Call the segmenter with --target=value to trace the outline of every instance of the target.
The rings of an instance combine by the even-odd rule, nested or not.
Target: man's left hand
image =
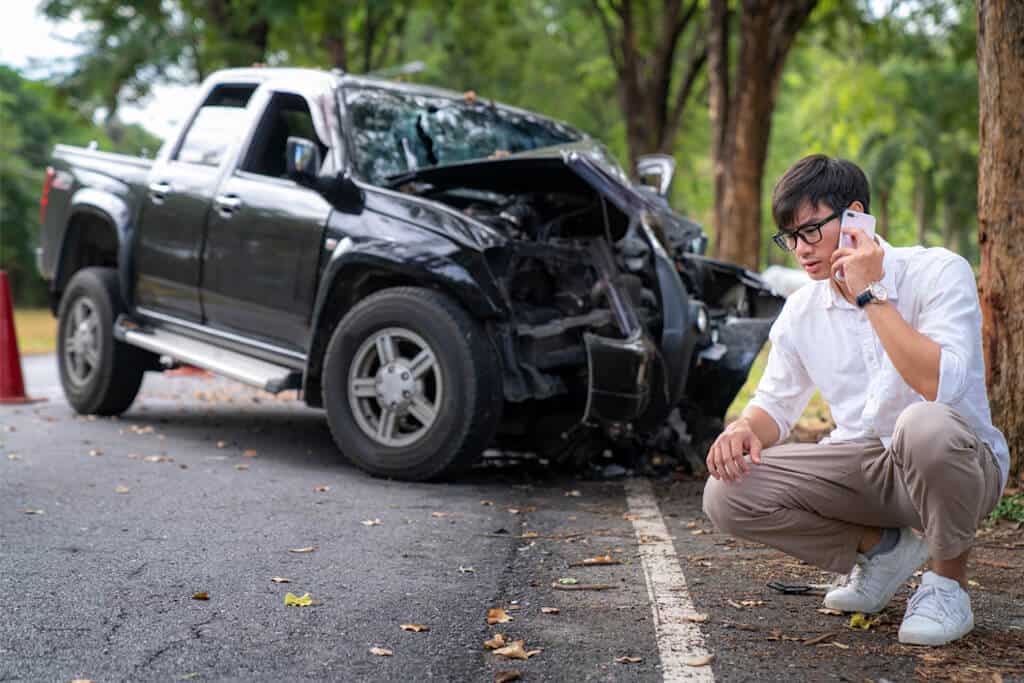
[[[846,287],[852,296],[856,296],[865,290],[870,283],[881,280],[884,274],[883,267],[884,250],[877,242],[859,228],[842,228],[843,232],[852,237],[853,247],[837,248],[831,255],[831,273],[834,279],[837,271],[842,268]]]

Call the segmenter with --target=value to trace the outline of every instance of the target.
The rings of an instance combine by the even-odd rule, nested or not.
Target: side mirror
[[[660,196],[664,197],[668,195],[674,175],[676,163],[672,156],[665,154],[650,154],[641,156],[637,159],[636,171],[641,183],[650,186],[655,189]]]
[[[322,161],[319,147],[311,140],[305,138],[289,136],[286,143],[286,170],[288,177],[302,183],[309,184],[315,180],[320,170]]]

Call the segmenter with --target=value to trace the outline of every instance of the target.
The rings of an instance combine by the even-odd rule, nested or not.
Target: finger
[[[715,461],[717,450],[717,441],[709,450],[706,460],[706,464],[710,475],[716,479],[721,479],[717,471],[717,466]]]
[[[736,443],[732,438],[727,443],[727,447],[725,450],[725,465],[729,472],[729,476],[730,480],[734,480],[738,472],[738,468],[736,464],[737,452],[739,449]]]
[[[760,441],[756,437],[752,437],[750,445],[750,453],[751,459],[754,464],[761,464],[761,450],[762,450]]]
[[[838,258],[852,255],[855,251],[854,249],[847,247],[840,247],[832,251],[831,258],[829,259],[833,261]]]
[[[735,461],[741,473],[745,474],[749,471],[749,467],[743,454],[747,451],[748,438],[741,437],[736,440],[736,446],[734,450]]]

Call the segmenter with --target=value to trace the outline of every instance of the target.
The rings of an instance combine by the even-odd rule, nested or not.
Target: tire
[[[130,407],[138,392],[149,360],[147,352],[116,340],[113,335],[114,322],[123,309],[120,296],[116,269],[93,267],[78,271],[71,280],[61,300],[58,313],[57,355],[60,378],[67,401],[79,414],[118,415]]]
[[[415,481],[447,478],[471,466],[492,441],[501,416],[503,401],[501,368],[494,346],[479,324],[449,297],[431,290],[407,287],[380,290],[354,307],[336,327],[325,354],[322,390],[330,430],[342,454],[362,469],[376,476]]]

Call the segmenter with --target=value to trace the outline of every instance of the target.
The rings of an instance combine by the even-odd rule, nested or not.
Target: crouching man
[[[974,620],[966,585],[967,559],[978,525],[996,505],[1007,480],[1009,456],[1005,437],[993,427],[986,393],[979,304],[973,271],[963,258],[943,248],[896,248],[857,229],[845,229],[854,246],[839,249],[841,213],[845,208],[868,213],[870,188],[863,172],[851,162],[815,155],[800,160],[777,182],[771,205],[779,231],[773,241],[793,254],[813,281],[791,295],[771,330],[769,359],[753,400],[712,445],[706,459],[711,475],[702,500],[706,514],[724,532],[771,546],[824,569],[846,575],[825,595],[824,606],[843,611],[880,612],[909,577],[930,557],[931,567],[907,606],[899,634],[900,643],[942,646],[972,631]],[[817,444],[783,443],[816,388],[829,405],[837,428]]]

